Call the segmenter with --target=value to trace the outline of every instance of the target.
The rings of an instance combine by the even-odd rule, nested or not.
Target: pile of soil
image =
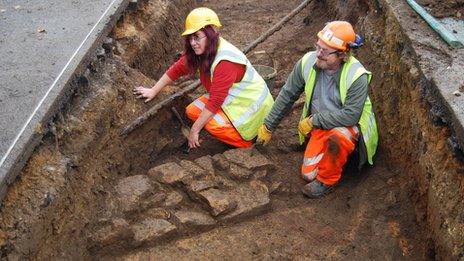
[[[418,0],[417,2],[420,4],[435,17],[439,18],[450,17],[455,17],[458,19],[464,19],[464,0],[446,0],[442,1],[426,0]]]

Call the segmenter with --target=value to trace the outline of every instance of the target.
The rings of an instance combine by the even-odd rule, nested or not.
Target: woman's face
[[[190,44],[196,55],[202,55],[204,52],[206,48],[207,43],[207,39],[206,34],[202,31],[200,30],[188,36]]]

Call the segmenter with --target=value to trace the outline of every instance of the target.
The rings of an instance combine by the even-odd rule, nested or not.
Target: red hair
[[[219,42],[219,33],[211,26],[209,25],[201,29],[205,34],[207,39],[206,45],[204,53],[200,55],[196,55],[190,43],[190,35],[184,38],[184,49],[187,61],[187,66],[189,70],[193,73],[197,71],[198,69],[205,74],[210,75],[211,73],[211,66],[217,53],[218,46]]]

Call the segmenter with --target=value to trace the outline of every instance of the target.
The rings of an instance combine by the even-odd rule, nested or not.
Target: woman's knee
[[[199,116],[201,112],[201,110],[192,103],[186,107],[185,112],[187,116],[190,120],[195,121]]]

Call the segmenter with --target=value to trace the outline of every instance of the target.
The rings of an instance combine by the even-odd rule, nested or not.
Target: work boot
[[[301,190],[304,195],[310,198],[319,198],[324,196],[329,193],[333,190],[333,186],[329,186],[324,184],[317,180],[315,180],[305,185]]]
[[[317,175],[317,169],[307,174],[303,174],[302,176],[303,180],[304,180],[309,183],[314,181],[316,179]]]

